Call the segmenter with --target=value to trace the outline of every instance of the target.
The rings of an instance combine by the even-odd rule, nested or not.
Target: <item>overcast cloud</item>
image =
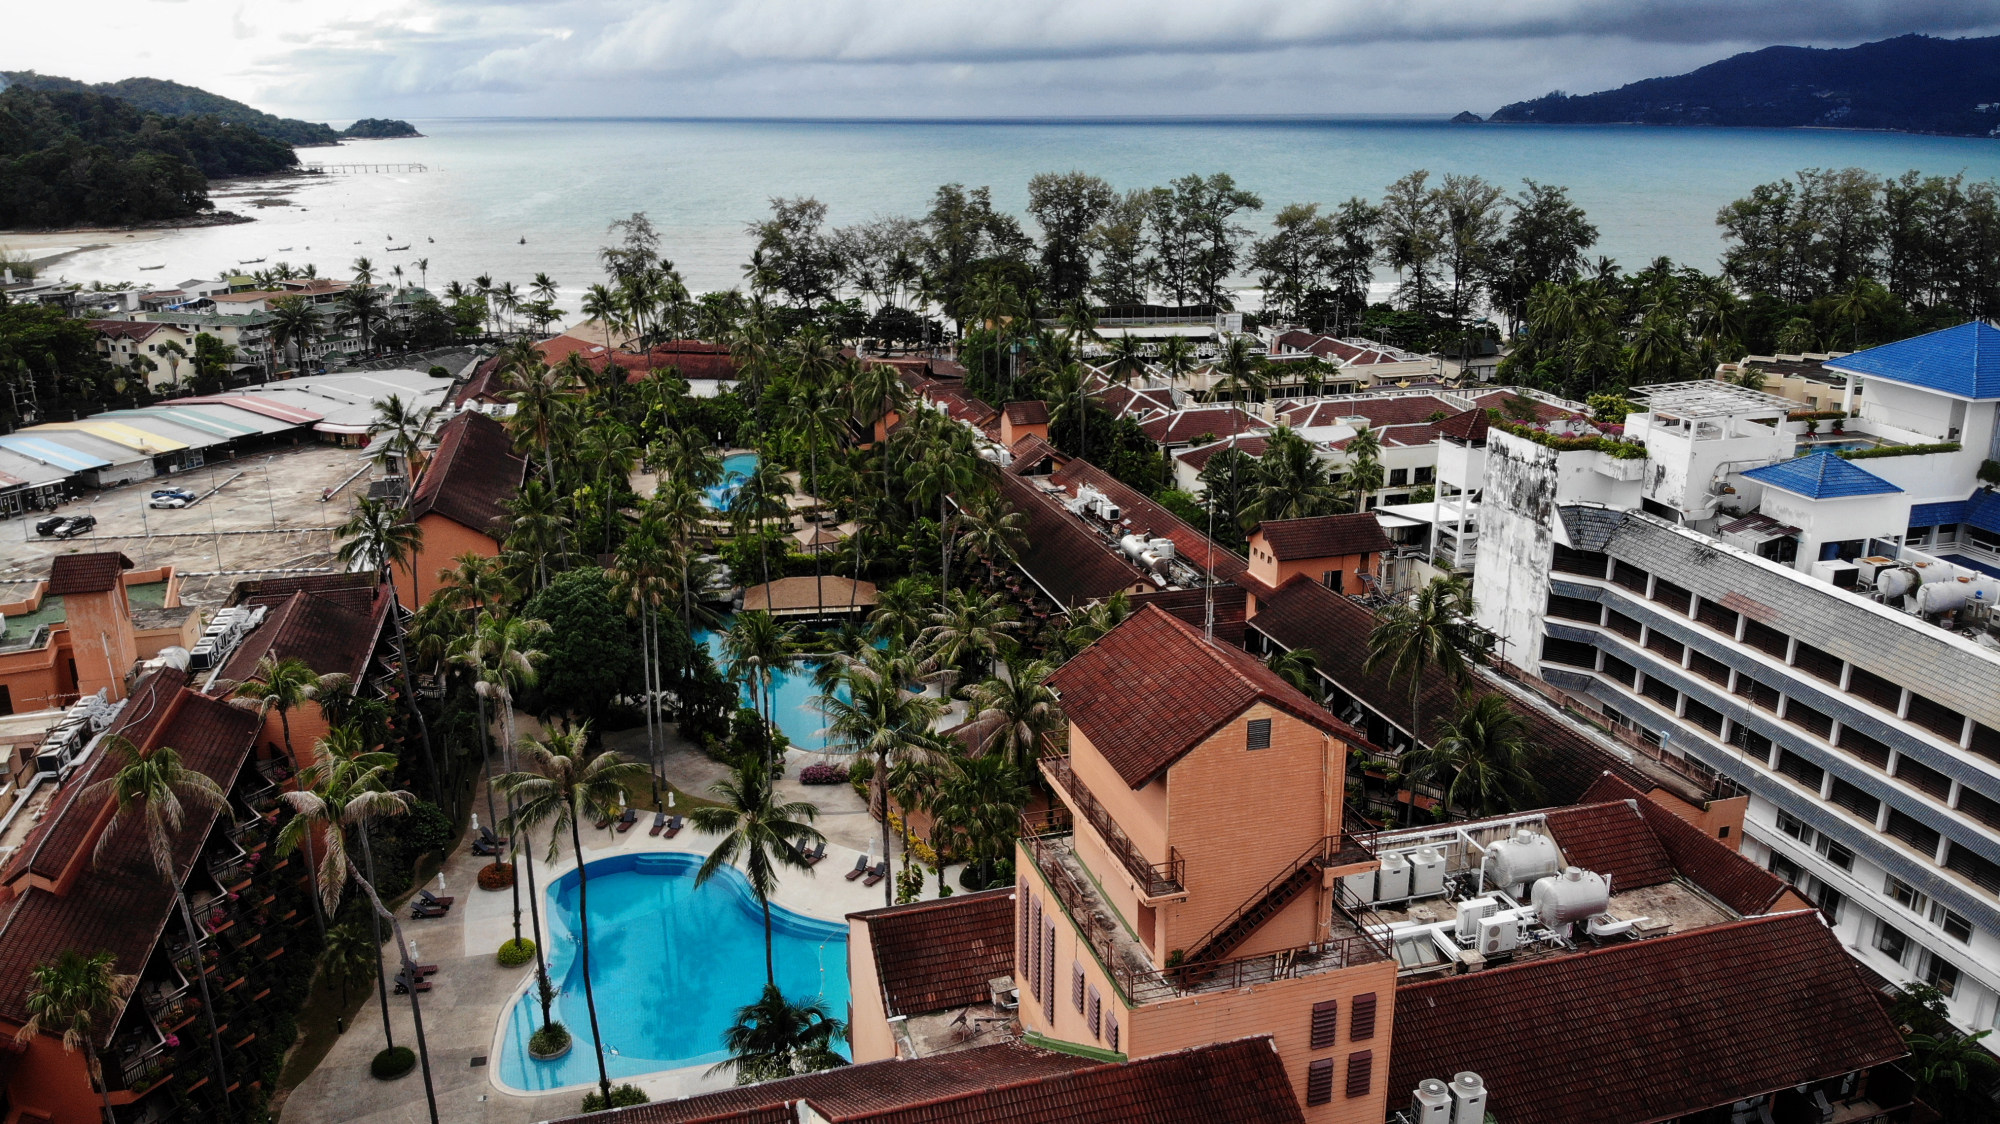
[[[7,0],[0,69],[31,69],[96,81],[143,75],[184,81],[282,113],[334,121],[361,115],[723,115],[825,116],[1426,113],[1491,108],[1558,88],[1582,92],[1691,68],[1738,51],[1780,43],[1841,46],[1911,31],[1958,37],[2000,31],[2000,0],[724,0],[106,0],[66,5]]]

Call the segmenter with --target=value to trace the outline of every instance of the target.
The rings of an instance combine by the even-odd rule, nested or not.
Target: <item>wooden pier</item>
[[[428,171],[428,166],[420,163],[399,163],[385,164],[363,163],[343,163],[339,164],[308,164],[301,166],[304,172],[310,174],[418,173]]]

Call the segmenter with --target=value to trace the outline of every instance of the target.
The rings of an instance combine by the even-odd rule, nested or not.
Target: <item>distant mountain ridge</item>
[[[92,84],[62,77],[23,71],[0,73],[0,87],[16,85],[43,92],[60,93],[86,92],[116,98],[142,110],[174,117],[211,115],[226,123],[240,125],[269,138],[295,146],[332,145],[344,138],[408,137],[420,135],[407,122],[375,118],[363,119],[341,132],[326,124],[278,117],[231,99],[176,82],[144,77]]]
[[[1504,106],[1487,119],[1497,123],[1604,124],[1610,123],[1871,129],[1960,136],[2000,136],[2000,36],[1950,40],[1911,34],[1849,48],[1828,49],[1776,46],[1733,56],[1682,75],[1644,80],[1609,91],[1573,96],[1559,92]]]

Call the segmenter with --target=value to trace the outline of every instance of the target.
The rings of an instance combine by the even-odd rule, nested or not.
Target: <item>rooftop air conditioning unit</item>
[[[206,638],[189,650],[189,669],[197,671],[209,670],[214,666],[215,650],[212,644]]]
[[[1498,903],[1494,898],[1484,896],[1459,902],[1457,908],[1456,933],[1461,940],[1471,941],[1478,937],[1481,923],[1498,909]]]
[[[1519,944],[1519,923],[1510,916],[1506,918],[1491,918],[1480,921],[1479,952],[1488,957],[1513,951]]]
[[[1464,1071],[1455,1075],[1450,1087],[1450,1095],[1453,1102],[1452,1115],[1452,1124],[1483,1124],[1486,1117],[1487,1091],[1480,1076],[1476,1072]]]
[[[1449,1087],[1443,1081],[1433,1078],[1422,1079],[1414,1091],[1408,1116],[1413,1124],[1450,1124],[1452,1115],[1452,1098]]]

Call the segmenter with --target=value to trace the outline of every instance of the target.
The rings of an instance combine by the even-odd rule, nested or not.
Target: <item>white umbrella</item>
[[[670,789],[667,794],[667,806],[670,810],[675,807],[675,792]]]

